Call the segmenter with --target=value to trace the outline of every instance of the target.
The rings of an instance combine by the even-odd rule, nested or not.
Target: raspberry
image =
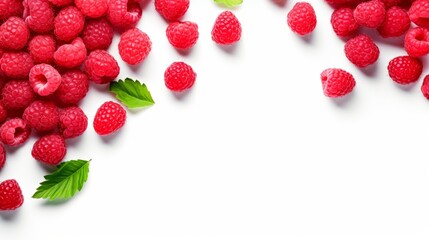
[[[86,47],[90,51],[100,49],[104,50],[108,49],[112,42],[113,36],[114,34],[113,29],[109,23],[105,18],[98,19],[88,20],[82,32],[82,39]]]
[[[30,29],[35,32],[40,33],[45,33],[50,32],[53,28],[54,20],[54,16],[55,16],[53,7],[48,0],[24,0],[23,4],[25,8],[24,17],[25,21]]]
[[[429,0],[417,0],[412,3],[412,4],[408,12],[411,21],[417,25],[419,26],[428,28],[429,26]]]
[[[4,211],[5,210],[15,210],[20,207],[21,207],[24,201],[24,198],[20,187],[17,181],[13,179],[3,181],[0,185],[0,210]]]
[[[192,87],[196,79],[196,74],[193,70],[192,67],[187,64],[183,62],[174,62],[167,68],[164,74],[164,78],[166,87],[172,91],[176,92],[180,92],[188,89]]]
[[[410,23],[411,23],[407,12],[401,8],[399,7],[394,6],[387,10],[384,22],[380,25],[377,29],[380,35],[385,38],[392,37],[398,37],[403,35],[410,27]]]
[[[147,34],[136,28],[132,28],[123,33],[122,34],[118,45],[120,57],[127,63],[133,65],[137,64],[145,60],[151,50],[151,46],[152,44],[150,39]]]
[[[119,104],[111,101],[107,101],[100,106],[97,111],[94,118],[93,125],[94,129],[98,135],[108,135],[113,133],[122,128],[126,121],[126,112],[124,108]]]
[[[50,65],[42,63],[34,66],[30,72],[29,79],[30,85],[36,93],[42,96],[46,96],[52,94],[59,86],[61,82],[61,76],[55,68]]]
[[[127,29],[135,26],[140,19],[142,14],[142,10],[141,6],[137,3],[130,0],[110,0],[107,12],[107,18],[111,24],[115,26],[123,29]]]
[[[73,0],[49,0],[53,5],[58,6],[65,6],[69,5],[73,3]]]
[[[90,80],[98,84],[105,84],[110,82],[114,80],[119,74],[120,69],[118,64],[114,58],[114,57],[110,55],[107,51],[103,50],[96,50],[92,51],[85,61],[84,64],[84,69],[88,76]]]
[[[178,49],[186,50],[194,46],[196,43],[199,37],[198,26],[196,23],[195,23],[187,21],[183,22],[178,22],[170,23],[166,29],[166,33],[168,40],[172,46]]]
[[[28,44],[28,49],[30,54],[32,58],[35,63],[52,63],[54,55],[54,53],[56,49],[56,44],[54,39],[52,35],[38,35],[34,37],[33,37]]]
[[[22,144],[26,141],[27,141],[29,137],[31,134],[31,128],[25,121],[20,118],[14,118],[7,120],[0,128],[0,140],[5,144],[11,146],[18,146]]]
[[[156,11],[165,19],[169,21],[175,21],[179,20],[182,16],[184,16],[188,9],[190,4],[190,0],[155,0],[155,3],[154,3]]]
[[[393,81],[403,85],[411,83],[417,81],[422,73],[423,66],[421,61],[416,58],[408,56],[400,56],[394,58],[389,62],[388,67],[388,72]]]
[[[321,78],[324,94],[325,96],[333,98],[340,97],[344,96],[351,92],[354,88],[356,83],[354,77],[348,72],[344,70],[336,68],[328,68],[322,72],[320,76]]]
[[[80,34],[83,29],[85,21],[84,17],[80,11],[76,7],[72,6],[69,6],[62,9],[57,15],[54,20],[54,33],[57,39],[68,42],[76,38]]]
[[[239,41],[241,37],[242,30],[241,25],[239,21],[233,13],[229,11],[224,11],[217,17],[211,32],[212,40],[218,44],[228,45]]]
[[[24,80],[13,80],[6,83],[5,84],[1,91],[2,101],[6,109],[11,110],[23,109],[30,105],[34,100],[36,96],[28,81]]]
[[[416,27],[416,28],[411,29],[407,32],[405,37],[404,44],[405,49],[408,54],[409,55],[413,57],[420,57],[429,54],[429,30],[425,28],[420,27]]]
[[[358,30],[359,26],[354,19],[353,14],[353,9],[349,8],[339,8],[332,13],[331,18],[331,24],[334,31],[337,36],[344,37],[350,36],[354,34]]]
[[[6,152],[5,148],[3,144],[0,144],[0,170],[4,167],[6,160]]]
[[[378,0],[370,0],[372,1],[363,2],[356,6],[354,10],[354,17],[356,21],[359,25],[364,26],[370,28],[376,28],[380,26],[383,22],[385,18],[385,8],[383,3]]]
[[[86,48],[81,38],[77,37],[79,38],[74,39],[71,44],[65,44],[61,46],[55,51],[54,56],[55,63],[59,66],[65,67],[68,68],[72,68],[80,66],[86,58],[87,52]]]
[[[16,17],[11,17],[0,26],[0,45],[2,49],[9,50],[19,50],[25,47],[30,36],[30,32],[28,28],[23,19]]]
[[[82,109],[77,106],[71,106],[60,111],[59,122],[59,126],[58,124],[59,131],[65,139],[66,138],[72,138],[77,137],[83,134],[87,128],[88,122],[87,116],[85,114],[82,110]]]
[[[33,61],[29,53],[23,52],[5,52],[0,60],[1,67],[0,65],[0,67],[2,71],[7,77],[14,78],[27,78],[30,71],[30,70],[34,65]]]
[[[315,28],[317,24],[317,20],[315,12],[311,4],[307,2],[297,2],[289,12],[287,15],[287,22],[292,31],[301,36],[311,33]]]
[[[77,104],[79,101],[85,97],[89,89],[89,82],[88,78],[86,74],[79,70],[72,70],[62,75],[61,83],[57,90],[54,93],[57,98],[62,104],[69,105]]]
[[[59,114],[56,105],[51,102],[38,100],[28,106],[24,111],[22,118],[35,130],[41,132],[46,132],[54,129],[57,125],[59,121]]]
[[[0,22],[1,22],[7,19],[12,16],[22,16],[23,11],[23,7],[22,0],[0,0]]]
[[[365,35],[361,34],[347,41],[344,48],[346,56],[349,60],[351,62],[358,67],[362,68],[372,64],[376,62],[379,56],[379,50],[378,46],[374,43],[372,39]]]
[[[423,83],[421,87],[421,90],[425,98],[426,97],[429,101],[429,75],[426,75],[425,79],[424,77]]]
[[[91,18],[97,18],[103,16],[106,12],[108,8],[108,0],[75,0],[75,4],[76,6],[82,13],[84,15]]]
[[[34,158],[39,161],[45,164],[50,165],[56,165],[60,163],[64,158],[67,152],[66,143],[64,139],[61,135],[57,134],[50,134],[40,137],[34,144],[31,153]]]

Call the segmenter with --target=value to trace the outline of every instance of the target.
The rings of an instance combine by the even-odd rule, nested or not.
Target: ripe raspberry
[[[111,24],[122,29],[127,29],[135,26],[140,19],[142,15],[142,8],[138,3],[131,0],[110,0],[107,12],[107,18]]]
[[[75,4],[76,6],[82,13],[84,15],[91,18],[97,18],[103,16],[106,12],[108,8],[108,0],[75,0]]]
[[[421,90],[425,98],[426,97],[429,101],[429,75],[426,75],[425,79],[424,77],[423,83],[421,87]]]
[[[11,110],[16,110],[23,109],[30,105],[34,100],[36,96],[28,81],[26,80],[13,80],[6,83],[5,84],[1,91],[2,101],[6,109]]]
[[[103,50],[96,50],[91,52],[87,58],[84,63],[84,69],[88,76],[90,80],[98,84],[104,84],[109,83],[115,79],[119,74],[120,69],[118,64],[114,58],[107,51]]]
[[[33,61],[29,53],[23,52],[5,52],[0,60],[1,70],[5,76],[12,78],[27,78],[30,71],[30,70],[34,65]]]
[[[83,134],[87,128],[88,122],[87,116],[85,114],[82,110],[82,109],[77,106],[71,106],[60,111],[59,123],[58,127],[60,132],[64,138],[72,138],[77,137]]]
[[[336,68],[328,68],[322,72],[320,76],[321,78],[323,89],[325,96],[333,98],[341,97],[351,92],[354,88],[356,83],[354,78],[351,74],[344,70]]]
[[[74,68],[80,66],[86,58],[87,52],[86,48],[81,38],[77,37],[79,38],[74,39],[71,44],[65,44],[61,46],[55,51],[54,56],[55,63],[59,66],[65,67],[68,68]]]
[[[372,1],[363,2],[356,6],[354,10],[354,17],[356,21],[359,25],[364,26],[370,28],[376,28],[380,26],[383,22],[385,18],[385,8],[383,3],[378,0],[370,0]]]
[[[166,29],[166,33],[168,40],[172,46],[178,49],[186,50],[194,46],[196,43],[199,37],[198,26],[196,23],[195,23],[187,21],[183,22],[178,22],[170,23]]]
[[[64,158],[67,152],[66,143],[64,139],[61,135],[57,134],[50,134],[41,137],[34,143],[31,154],[37,160],[45,164],[50,165],[56,165],[60,163]]]
[[[365,35],[361,34],[356,37],[351,39],[347,41],[344,48],[346,56],[349,60],[351,62],[358,67],[362,68],[372,64],[378,60],[379,54],[379,50],[378,46],[374,43],[372,39]]]
[[[6,152],[5,148],[3,144],[0,144],[0,171],[3,168],[6,162]]]
[[[357,32],[359,26],[354,19],[353,14],[353,9],[349,8],[339,8],[332,13],[331,18],[331,24],[333,29],[337,36],[344,37],[350,36]]]
[[[19,50],[25,47],[30,36],[30,32],[28,28],[23,19],[16,17],[11,17],[0,26],[0,45],[2,49],[9,50]]]
[[[65,6],[69,5],[73,3],[73,0],[49,0],[53,5],[58,6]]]
[[[145,60],[151,50],[151,46],[152,44],[150,39],[148,35],[137,28],[132,28],[123,33],[122,34],[118,45],[120,57],[127,63],[133,65],[137,64]]]
[[[88,78],[86,74],[79,70],[72,70],[62,75],[61,83],[57,90],[54,93],[56,97],[62,104],[69,105],[77,104],[79,101],[85,97],[89,89],[89,82]]]
[[[52,63],[54,55],[54,53],[56,49],[56,44],[54,39],[52,35],[37,35],[31,39],[28,45],[28,49],[31,56],[35,64],[36,63],[48,63],[48,64]]]
[[[33,129],[39,132],[46,132],[54,129],[57,125],[59,121],[59,113],[57,108],[55,104],[51,102],[39,100],[36,100],[25,109],[22,117]]]
[[[21,189],[17,181],[13,179],[3,181],[0,185],[0,209],[1,211],[10,210],[15,210],[20,207],[21,207],[24,201],[24,197],[23,197]]]
[[[193,70],[191,66],[183,62],[174,62],[167,68],[164,74],[164,78],[166,87],[172,91],[177,92],[181,92],[190,88],[193,86],[196,79],[196,74]]]
[[[126,121],[126,112],[124,108],[119,104],[111,101],[107,101],[100,106],[97,111],[94,118],[93,125],[94,129],[98,135],[108,135],[115,132],[121,128],[122,128]]]
[[[22,144],[26,141],[28,140],[28,139],[31,134],[31,128],[25,121],[20,118],[14,118],[7,120],[0,128],[0,139],[5,145],[14,146],[18,146]]]
[[[408,12],[411,21],[417,25],[419,26],[428,28],[429,26],[429,0],[417,0],[412,3],[412,4]]]
[[[387,10],[384,22],[380,25],[377,29],[380,35],[385,38],[392,37],[398,37],[403,35],[410,27],[410,23],[411,23],[407,12],[401,8],[399,7],[394,6]]]
[[[62,9],[57,15],[54,20],[54,33],[57,39],[68,42],[76,38],[80,34],[83,29],[85,21],[84,17],[80,11],[76,7],[72,6],[69,6]]]
[[[212,29],[211,36],[212,34],[212,40],[218,44],[222,44],[227,45],[232,44],[239,41],[241,37],[242,30],[241,25],[239,21],[233,13],[229,11],[223,11],[217,18]]]
[[[190,4],[190,0],[155,0],[155,3],[154,3],[156,11],[165,19],[169,21],[177,21],[183,16],[184,16],[188,9]]]
[[[52,94],[59,86],[61,82],[61,76],[55,68],[50,65],[42,63],[34,66],[30,72],[29,79],[30,85],[36,93],[42,96],[46,96]]]
[[[88,51],[99,49],[105,50],[108,49],[112,42],[113,36],[114,34],[113,29],[109,22],[104,18],[100,18],[98,19],[88,20],[82,32],[82,39]]]
[[[23,11],[23,7],[22,0],[0,0],[0,22],[4,21],[10,17],[13,16],[22,16]]]
[[[429,30],[425,28],[420,27],[416,27],[416,28],[411,29],[407,32],[405,36],[404,45],[405,49],[408,54],[409,55],[413,57],[420,57],[429,54]]]
[[[408,56],[401,56],[393,58],[389,63],[388,66],[388,72],[390,77],[396,82],[404,85],[409,84],[418,80],[422,72],[423,67],[422,63],[419,59]]]
[[[315,12],[311,4],[307,2],[297,2],[289,12],[287,15],[287,22],[292,31],[301,36],[311,33],[315,28],[317,24],[317,20]]]
[[[24,18],[27,25],[31,30],[37,33],[45,33],[50,32],[53,28],[54,20],[54,16],[55,16],[53,7],[48,0],[24,0],[23,4],[25,8],[24,14]]]

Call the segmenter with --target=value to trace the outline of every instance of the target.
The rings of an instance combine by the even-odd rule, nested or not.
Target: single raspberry
[[[8,120],[4,123],[2,125],[0,128],[0,140],[5,144],[11,146],[18,146],[22,144],[26,141],[27,141],[29,137],[31,134],[31,128],[25,121],[20,118],[13,118]]]
[[[347,41],[344,48],[346,57],[356,66],[361,68],[365,67],[374,63],[378,60],[379,54],[380,52],[378,46],[374,43],[372,39],[365,35],[361,34]]]
[[[122,34],[118,45],[120,57],[127,63],[133,65],[137,64],[145,60],[150,52],[152,43],[148,35],[137,28],[132,28],[123,33]]]
[[[32,58],[35,63],[47,63],[49,64],[53,62],[54,53],[56,49],[56,43],[52,35],[38,35],[34,37],[33,37],[28,44],[28,50]]]
[[[108,19],[111,24],[122,29],[127,29],[135,26],[140,19],[142,15],[142,9],[139,3],[135,2],[131,0],[110,0],[109,3],[108,9],[106,14]]]
[[[174,22],[169,24],[166,30],[166,33],[168,40],[173,47],[184,50],[188,49],[194,46],[196,43],[199,37],[198,26],[197,24],[189,21],[184,21],[186,22]]]
[[[411,29],[407,32],[405,36],[404,45],[405,49],[408,54],[409,55],[413,57],[420,57],[429,54],[429,30],[425,28],[420,27],[416,27],[416,28]]]
[[[85,46],[81,38],[79,37],[78,37],[69,44],[65,44],[61,46],[55,51],[54,56],[55,63],[59,66],[69,68],[74,68],[80,66],[84,61],[86,57],[87,53],[86,47]]]
[[[63,104],[67,105],[71,105],[76,104],[85,97],[89,89],[89,82],[88,78],[86,74],[79,70],[72,70],[62,75],[62,79],[60,85],[54,94],[59,101]]]
[[[429,26],[429,0],[418,0],[414,1],[409,9],[408,13],[411,21],[417,25],[419,26],[428,28]]]
[[[0,0],[0,22],[4,21],[10,17],[13,16],[22,16],[23,11],[23,7],[22,0]]]
[[[242,30],[240,22],[237,18],[231,11],[225,11],[218,15],[215,21],[211,34],[212,36],[212,40],[218,44],[228,45],[239,41],[241,37]]]
[[[33,61],[29,53],[25,52],[5,52],[0,60],[0,65],[1,70],[7,77],[14,78],[27,78],[29,74],[30,70],[34,65]]]
[[[0,45],[2,49],[9,50],[19,50],[25,47],[28,41],[30,35],[30,31],[22,18],[16,17],[11,17],[0,26]]]
[[[359,25],[364,26],[370,28],[376,28],[380,26],[383,22],[385,18],[385,12],[386,12],[384,4],[378,0],[370,0],[372,1],[363,2],[356,6],[354,10],[354,17],[356,21]]]
[[[0,101],[0,123],[2,123],[7,119],[8,115],[7,109],[6,108],[3,102],[4,101]]]
[[[82,13],[84,15],[91,18],[97,18],[103,16],[106,12],[108,8],[108,0],[76,0],[74,1],[76,6]]]
[[[124,108],[119,104],[111,101],[107,101],[98,108],[94,118],[93,125],[94,129],[98,135],[108,135],[113,133],[123,127],[126,121],[126,112]]]
[[[36,96],[28,81],[26,80],[13,80],[6,83],[5,84],[1,91],[2,101],[6,109],[11,110],[16,110],[23,109],[30,105],[34,100]]]
[[[346,7],[353,7],[360,3],[364,1],[365,0],[325,0],[325,2],[326,2],[332,6],[337,9],[339,8]]]
[[[80,11],[75,7],[73,6],[69,6],[62,9],[57,15],[54,20],[54,33],[57,39],[68,42],[76,38],[80,34],[83,29],[85,21],[84,17]]]
[[[36,93],[42,96],[46,96],[52,94],[58,88],[61,83],[61,76],[55,68],[50,65],[42,63],[34,66],[30,72],[29,79],[30,85]]]
[[[71,106],[60,111],[59,123],[58,127],[60,132],[64,138],[72,138],[77,137],[83,134],[87,128],[88,122],[87,116],[85,114],[82,110],[82,109],[77,106]]]
[[[315,28],[317,24],[317,18],[314,10],[311,4],[307,2],[297,2],[289,12],[287,15],[287,22],[292,31],[301,36],[306,35],[312,32]]]
[[[396,82],[403,85],[412,83],[418,80],[422,72],[423,66],[421,61],[417,58],[412,57],[408,56],[400,56],[396,57],[389,61],[388,68],[388,72],[390,77]]]
[[[421,90],[425,98],[426,97],[429,101],[429,75],[426,75],[425,79],[424,77],[423,83],[421,87]]]
[[[353,16],[353,8],[349,8],[345,7],[347,8],[340,8],[334,11],[331,16],[331,24],[334,31],[337,36],[344,37],[350,36],[357,32],[359,26],[356,22]]]
[[[166,87],[172,91],[176,92],[180,92],[188,89],[192,87],[193,86],[196,79],[196,74],[193,70],[191,66],[183,62],[174,62],[167,68],[164,74],[164,78]]]
[[[190,2],[189,0],[155,0],[155,3],[154,3],[156,11],[165,19],[169,21],[176,21],[183,17],[189,8]]]
[[[56,6],[60,6],[60,7],[69,5],[73,3],[73,0],[49,0],[52,4]]]
[[[64,139],[61,135],[57,134],[50,134],[41,137],[34,143],[31,154],[36,160],[48,165],[56,165],[60,163],[64,158],[67,152],[66,143]]]
[[[5,148],[3,144],[0,144],[0,171],[3,168],[6,162],[6,152]]]
[[[96,50],[91,52],[87,58],[84,63],[84,69],[88,76],[90,80],[98,84],[104,84],[109,83],[115,79],[119,74],[120,69],[118,64],[114,57],[110,55],[107,51],[103,50]]]
[[[0,185],[0,210],[4,211],[7,210],[15,210],[20,207],[21,207],[24,201],[24,198],[20,187],[17,181],[13,179],[3,181]]]
[[[356,84],[354,77],[348,72],[344,70],[336,68],[328,68],[322,72],[320,76],[321,78],[323,89],[325,96],[333,98],[340,97],[344,96],[351,92],[354,88]]]
[[[47,132],[55,128],[59,122],[59,114],[58,109],[54,103],[48,101],[36,100],[25,109],[22,118],[35,130],[39,132]]]
[[[387,10],[384,22],[380,25],[377,29],[380,35],[385,38],[392,37],[398,37],[403,35],[410,27],[410,23],[411,23],[407,12],[401,8],[399,7],[394,6]]]
[[[114,34],[113,29],[109,22],[104,18],[98,18],[100,19],[87,20],[86,24],[82,32],[82,39],[88,51],[99,49],[105,50],[108,49],[112,42],[113,36]]]
[[[52,4],[47,0],[24,0],[23,4],[25,8],[24,14],[24,18],[27,25],[31,30],[37,33],[45,33],[49,32],[53,29],[54,19],[55,13]]]

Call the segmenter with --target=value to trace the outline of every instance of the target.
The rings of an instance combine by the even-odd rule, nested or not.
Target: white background
[[[420,240],[429,238],[429,180],[428,169],[429,103],[420,92],[421,81],[408,87],[400,87],[388,78],[386,67],[389,59],[406,53],[397,41],[376,39],[381,51],[380,59],[374,66],[361,70],[350,64],[343,53],[344,41],[334,35],[329,22],[332,9],[322,1],[312,1],[318,17],[317,29],[309,37],[301,38],[292,33],[286,23],[286,15],[296,1],[287,1],[285,5],[277,5],[271,0],[250,0],[233,10],[242,23],[243,33],[241,41],[232,48],[222,48],[212,42],[210,32],[215,19],[223,9],[209,0],[193,0],[184,20],[197,21],[200,32],[198,44],[187,54],[181,54],[169,45],[165,35],[166,22],[157,14],[151,1],[145,3],[143,16],[138,26],[153,40],[152,52],[143,64],[133,68],[126,66],[117,53],[117,35],[110,50],[116,56],[121,67],[120,78],[131,77],[146,83],[156,102],[155,106],[139,111],[129,111],[126,126],[115,135],[103,138],[95,134],[91,124],[96,110],[105,100],[116,100],[107,90],[107,86],[99,87],[92,85],[88,96],[81,105],[90,119],[89,128],[82,137],[68,142],[67,159],[92,159],[89,178],[83,190],[71,200],[63,203],[51,203],[30,198],[40,182],[48,171],[34,160],[30,153],[35,136],[19,149],[8,151],[7,164],[0,174],[0,180],[15,178],[21,185],[26,201],[17,212],[0,214],[0,239],[62,239],[66,236],[85,238],[89,236],[118,237],[132,235],[137,239],[330,239]],[[342,67],[356,77],[357,85],[352,94],[341,100],[332,100],[323,95],[319,74],[327,67]],[[164,86],[163,72],[172,61],[186,61],[199,75],[193,89],[183,96],[175,96]],[[429,73],[427,66],[423,74]]]

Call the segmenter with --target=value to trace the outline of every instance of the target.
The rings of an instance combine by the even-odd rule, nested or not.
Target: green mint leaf
[[[74,196],[78,192],[80,191],[87,180],[89,171],[89,167],[90,161],[84,160],[72,160],[64,162],[58,166],[56,170],[51,174],[44,176],[45,181],[41,182],[39,187],[37,189],[32,198],[40,199],[40,198],[52,200],[61,199],[68,199]]]
[[[243,0],[213,0],[217,3],[226,5],[228,7],[234,7],[239,5],[242,4]]]
[[[138,80],[134,80],[127,78],[124,80],[114,81],[110,83],[109,90],[116,94],[116,98],[118,99],[129,108],[137,108],[146,107],[150,106],[154,104],[154,100],[152,98],[151,94],[145,84],[140,83]]]

